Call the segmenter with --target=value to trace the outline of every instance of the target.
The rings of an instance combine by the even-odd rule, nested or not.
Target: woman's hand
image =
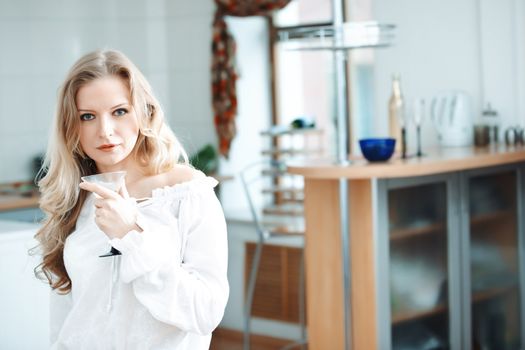
[[[98,227],[110,238],[123,238],[130,230],[143,231],[136,223],[138,211],[134,200],[130,198],[124,183],[118,193],[93,183],[83,182],[78,185],[81,189],[95,193],[96,198],[94,202],[95,208],[95,221]]]

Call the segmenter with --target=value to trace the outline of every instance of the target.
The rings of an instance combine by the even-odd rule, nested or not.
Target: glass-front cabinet
[[[470,338],[464,340],[464,346],[473,349],[523,350],[520,336],[521,322],[520,312],[522,308],[520,294],[520,261],[520,242],[518,213],[519,173],[513,168],[501,171],[493,171],[470,174],[463,179],[463,183],[467,183],[466,190],[468,194],[468,233],[465,237],[464,257],[468,257],[466,272],[470,277],[465,284],[464,297],[466,307],[467,323],[465,330],[471,334]]]
[[[524,310],[522,303],[524,258],[523,253],[523,232],[520,214],[521,170],[517,166],[425,177],[378,180],[379,276],[377,280],[380,301],[379,327],[380,349],[409,350],[413,349],[492,350],[524,350],[522,317]]]
[[[433,348],[442,347],[447,344],[449,319],[447,281],[448,272],[447,259],[447,246],[446,183],[438,183],[391,190],[389,194],[390,281],[392,336],[393,349],[401,349],[411,346],[421,347],[432,344]]]
[[[410,181],[389,181],[386,193],[388,224],[387,254],[390,320],[389,335],[389,346],[393,349],[450,349],[450,302],[448,283],[451,273],[449,265],[449,216],[447,209],[449,181],[442,177],[438,179],[425,180],[417,179],[418,183]]]

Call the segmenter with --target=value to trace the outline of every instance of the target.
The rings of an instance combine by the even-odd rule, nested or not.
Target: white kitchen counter
[[[38,258],[29,256],[27,251],[38,243],[33,238],[39,226],[35,224],[0,220],[0,348],[4,350],[33,349],[49,349],[49,289],[48,285],[36,279],[32,270],[39,262]]]

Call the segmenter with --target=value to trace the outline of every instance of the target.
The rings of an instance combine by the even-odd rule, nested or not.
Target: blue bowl
[[[360,147],[363,155],[367,160],[372,162],[377,161],[385,161],[391,158],[394,152],[396,140],[393,138],[369,138],[359,140]]]

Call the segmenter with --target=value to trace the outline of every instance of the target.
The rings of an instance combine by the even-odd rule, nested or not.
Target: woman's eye
[[[128,113],[127,109],[122,108],[118,108],[120,109],[115,110],[113,114],[116,116],[122,116]]]
[[[88,121],[93,119],[96,117],[93,114],[89,113],[85,113],[80,115],[80,119],[83,121]]]

